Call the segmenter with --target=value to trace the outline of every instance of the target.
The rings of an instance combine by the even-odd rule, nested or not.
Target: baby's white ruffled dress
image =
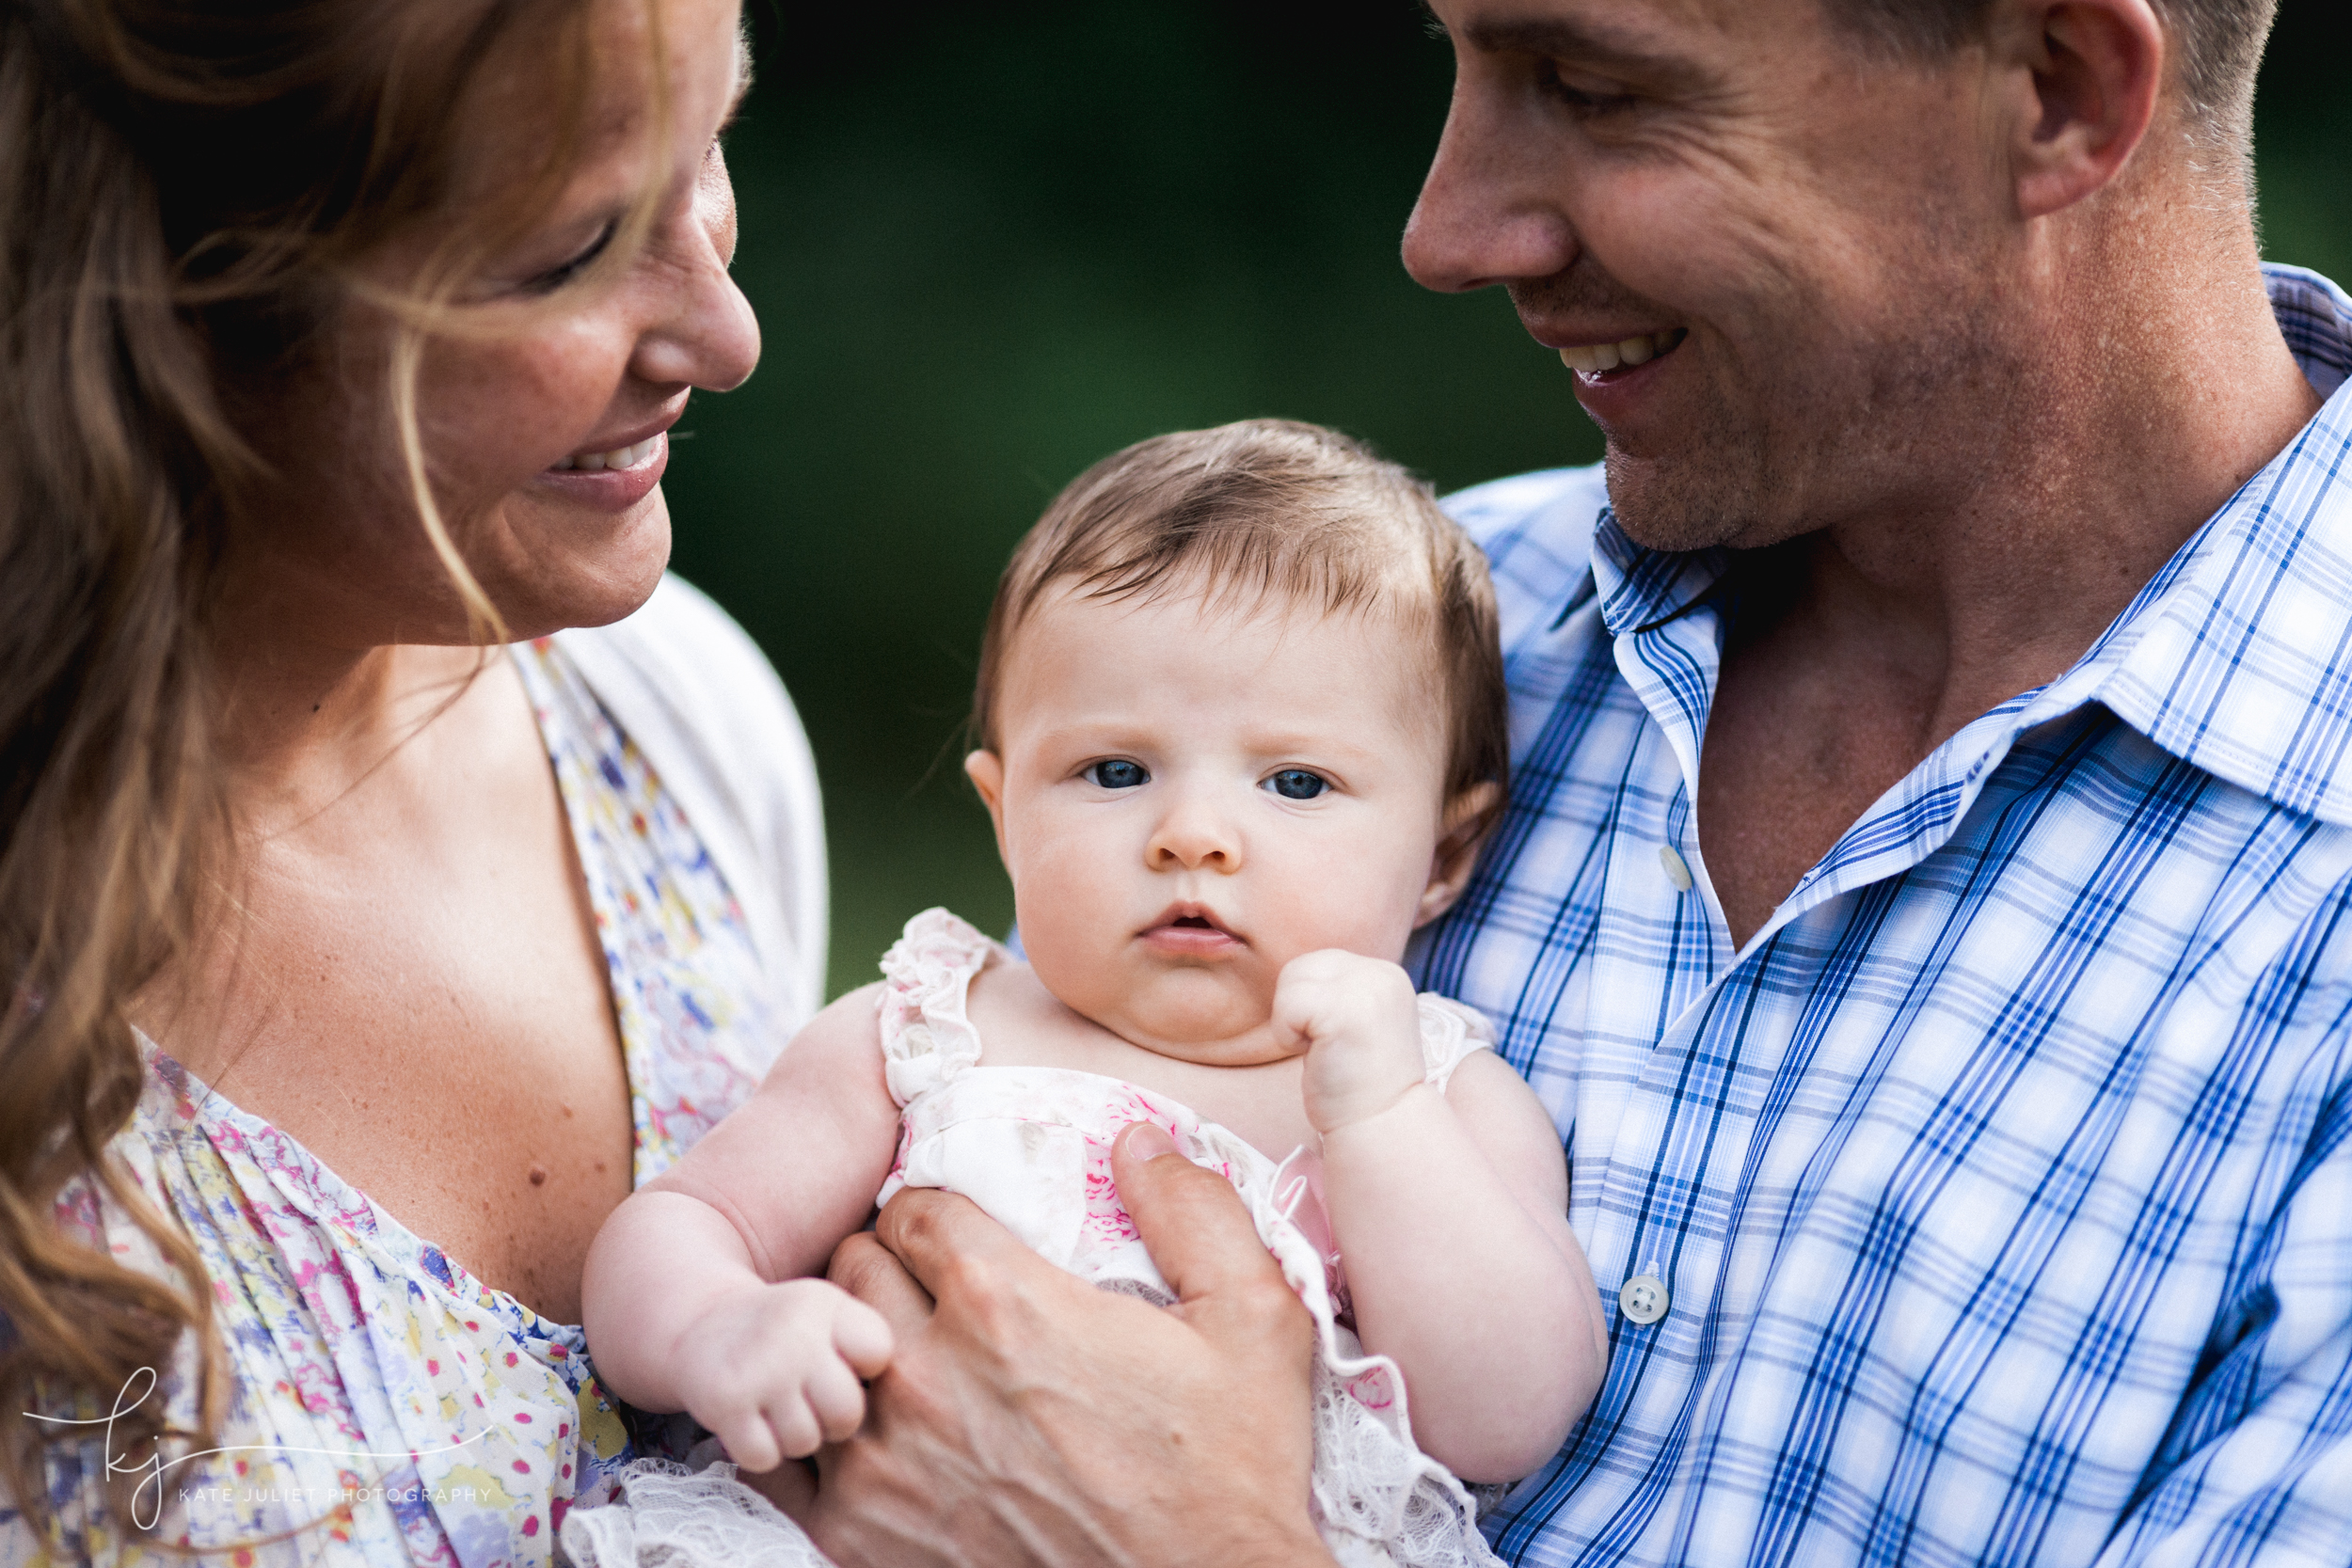
[[[1454,1568],[1499,1563],[1476,1528],[1474,1501],[1460,1481],[1413,1443],[1399,1369],[1385,1356],[1367,1355],[1345,1322],[1344,1272],[1331,1248],[1304,1149],[1279,1163],[1175,1101],[1121,1080],[1068,1069],[981,1065],[982,1046],[966,1010],[969,983],[1005,950],[944,908],[916,916],[884,958],[880,1028],[888,1088],[903,1111],[898,1156],[877,1202],[913,1185],[963,1194],[1049,1260],[1098,1285],[1166,1306],[1175,1300],[1119,1200],[1108,1160],[1113,1140],[1131,1123],[1149,1120],[1169,1132],[1181,1153],[1227,1178],[1248,1205],[1260,1235],[1317,1323],[1319,1345],[1313,1382],[1314,1457],[1311,1506],[1326,1544],[1344,1568]],[[575,1506],[564,1521],[562,1545],[580,1568],[821,1568],[825,1560],[791,1521],[736,1481],[723,1461],[695,1471],[648,1459],[625,1471],[612,1507]],[[1442,1090],[1463,1058],[1491,1042],[1485,1020],[1462,1005],[1425,993],[1418,1000],[1426,1081]]]

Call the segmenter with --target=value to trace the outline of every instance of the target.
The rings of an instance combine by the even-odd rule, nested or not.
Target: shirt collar
[[[2226,781],[2325,821],[2352,825],[2352,298],[2327,278],[2302,269],[2265,265],[2265,282],[2283,334],[2311,383],[2328,401],[2302,432],[2186,543],[2065,676],[2014,708],[2018,728],[2030,727],[2090,702],[2101,703],[2161,748]],[[1704,602],[1730,562],[1728,551],[1666,552],[1640,546],[1604,511],[1595,540],[1592,572],[1605,626],[1616,638],[1655,628]]]

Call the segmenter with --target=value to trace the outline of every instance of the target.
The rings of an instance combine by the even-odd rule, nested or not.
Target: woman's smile
[[[539,483],[558,490],[567,500],[606,513],[622,513],[641,503],[653,492],[665,472],[669,453],[668,426],[675,421],[673,414],[649,432],[598,450],[582,450],[566,456],[539,474]]]

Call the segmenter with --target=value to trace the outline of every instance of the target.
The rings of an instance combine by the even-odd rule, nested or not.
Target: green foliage
[[[1450,299],[1420,292],[1396,263],[1397,240],[1445,113],[1451,57],[1405,0],[1099,0],[993,8],[932,0],[845,17],[799,4],[758,18],[762,76],[728,145],[744,222],[736,271],[768,334],[760,373],[738,393],[698,401],[682,429],[667,488],[677,523],[676,567],[724,602],[769,651],[803,710],[824,776],[834,862],[834,990],[860,984],[907,915],[937,902],[998,929],[1012,912],[986,826],[958,766],[973,657],[994,575],[1012,544],[1057,487],[1101,454],[1152,433],[1269,413],[1345,428],[1450,488],[1520,469],[1594,460],[1599,446],[1553,356],[1526,340],[1500,292]],[[2342,84],[2316,71],[2264,103],[2265,203],[2274,254],[2352,274]],[[2287,25],[2328,0],[2286,0]]]

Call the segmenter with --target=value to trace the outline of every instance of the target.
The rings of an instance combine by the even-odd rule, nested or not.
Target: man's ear
[[[964,770],[990,814],[1001,859],[1005,855],[1004,826],[1002,804],[1005,771],[1001,758],[993,752],[982,749],[969,752],[963,762]]]
[[[1502,784],[1487,780],[1461,792],[1449,804],[1432,863],[1430,879],[1417,907],[1414,927],[1418,929],[1440,916],[1458,900],[1474,868],[1478,852],[1500,818],[1504,797]]]
[[[2010,85],[2004,91],[2011,117],[2010,154],[2019,215],[2029,219],[2055,214],[2107,187],[2146,135],[2164,87],[2168,47],[2165,30],[2148,0],[2009,0],[1997,8],[1991,42],[1994,71]]]

